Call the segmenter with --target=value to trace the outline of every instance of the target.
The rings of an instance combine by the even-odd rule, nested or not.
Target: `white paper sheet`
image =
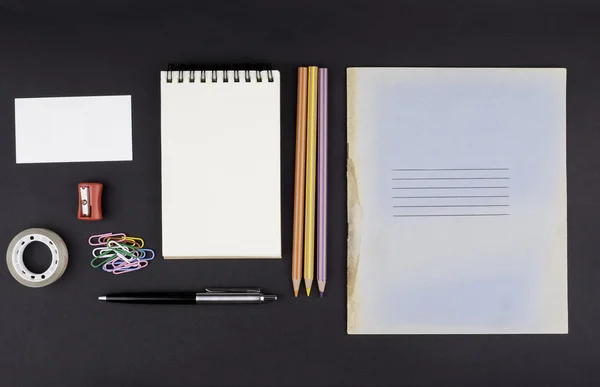
[[[489,334],[512,333],[568,333],[567,294],[566,149],[566,71],[562,69],[373,68],[348,70],[349,207],[350,225],[348,276],[348,332],[355,334]]]
[[[111,161],[129,161],[133,159],[132,138],[131,95],[115,96],[66,97],[46,98],[15,98],[15,124],[16,164],[35,163],[84,162]]]

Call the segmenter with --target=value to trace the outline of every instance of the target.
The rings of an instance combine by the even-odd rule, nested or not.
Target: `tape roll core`
[[[9,245],[7,252],[7,265],[12,276],[22,285],[34,288],[44,287],[53,283],[61,277],[66,269],[68,262],[68,253],[66,245],[60,236],[50,230],[38,228],[31,228],[23,231],[15,236]],[[29,270],[25,264],[23,258],[23,254],[28,245],[34,242],[40,242],[46,245],[49,249],[52,256],[52,260],[50,266],[42,273],[34,273]]]

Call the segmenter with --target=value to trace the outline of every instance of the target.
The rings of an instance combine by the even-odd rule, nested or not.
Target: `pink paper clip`
[[[114,237],[118,238],[117,241],[121,241],[125,240],[126,236],[124,233],[105,233],[107,234],[92,235],[88,240],[89,244],[92,246],[105,246],[108,242],[107,238],[111,238]]]
[[[110,273],[117,274],[122,274],[126,272],[137,270],[146,266],[147,266],[147,262],[140,265],[141,261],[137,259],[132,259],[134,260],[129,261],[125,259],[121,256],[122,257],[117,257],[107,262],[103,266],[103,270]]]
[[[112,274],[118,275],[130,272],[139,270],[147,266],[149,262],[145,261],[138,261],[133,263],[120,266],[116,268],[112,271]]]
[[[102,267],[103,270],[107,272],[112,273],[118,268],[119,268],[125,264],[126,264],[124,261],[117,257],[105,263]]]

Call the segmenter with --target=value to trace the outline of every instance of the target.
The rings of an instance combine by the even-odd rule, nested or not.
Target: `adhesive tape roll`
[[[28,287],[37,288],[46,286],[52,284],[61,277],[66,269],[68,262],[68,252],[65,244],[61,237],[52,231],[46,229],[36,228],[31,228],[21,232],[14,237],[9,246],[7,252],[7,262],[9,270],[13,277],[20,283]],[[49,248],[52,255],[52,261],[48,269],[42,273],[32,273],[26,266],[23,260],[23,253],[27,246],[34,242],[40,242],[44,244]]]

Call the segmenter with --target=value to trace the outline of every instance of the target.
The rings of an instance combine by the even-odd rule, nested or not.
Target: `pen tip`
[[[320,298],[323,298],[323,293],[321,290],[320,294]]]
[[[105,301],[106,301],[106,296],[100,296],[99,295],[98,300]]]
[[[299,290],[295,289],[297,290],[294,290],[294,296],[297,297],[298,297]]]

